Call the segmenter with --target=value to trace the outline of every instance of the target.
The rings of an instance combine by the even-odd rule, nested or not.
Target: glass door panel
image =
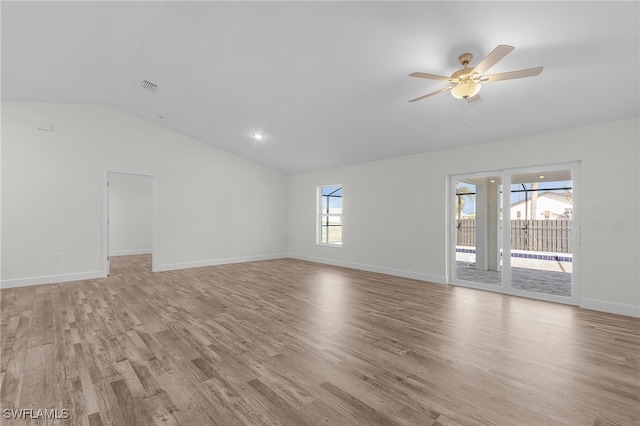
[[[572,298],[573,232],[573,183],[571,170],[559,170],[530,173],[515,174],[511,176],[510,237],[510,254],[511,288],[536,293]]]
[[[502,192],[501,178],[499,174],[463,177],[455,180],[455,265],[452,275],[453,279],[497,286],[502,286],[501,243],[502,239],[501,212]]]

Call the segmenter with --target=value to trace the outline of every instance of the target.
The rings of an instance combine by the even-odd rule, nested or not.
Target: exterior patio
[[[572,276],[571,272],[566,272],[543,269],[538,269],[512,266],[511,270],[512,278],[512,287],[514,288],[532,292],[549,294],[567,297],[571,297],[571,284]],[[475,269],[475,263],[462,261],[456,261],[456,277],[461,280],[478,282],[499,285],[501,284],[501,271],[481,270]]]

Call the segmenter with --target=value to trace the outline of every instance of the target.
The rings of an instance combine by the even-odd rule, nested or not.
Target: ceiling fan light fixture
[[[470,98],[478,94],[481,88],[481,84],[477,82],[470,80],[461,81],[461,82],[451,89],[451,92],[454,97],[460,99],[465,99]]]
[[[464,53],[457,58],[463,67],[455,72],[449,77],[441,75],[419,72],[411,73],[409,76],[433,80],[446,81],[452,85],[410,100],[409,102],[415,102],[449,90],[456,99],[467,99],[472,98],[480,92],[481,88],[481,84],[514,79],[537,76],[542,72],[543,66],[532,68],[500,73],[486,76],[486,72],[509,53],[514,50],[514,46],[504,45],[498,45],[495,49],[488,54],[479,64],[473,67],[468,67],[473,57],[472,53]]]

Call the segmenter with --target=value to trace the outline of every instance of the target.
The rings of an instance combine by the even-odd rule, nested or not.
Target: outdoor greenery
[[[471,199],[473,191],[469,188],[465,186],[462,186],[458,184],[456,188],[457,199],[456,206],[456,212],[459,221],[460,219],[465,205],[468,199]],[[467,193],[469,195],[463,195]]]

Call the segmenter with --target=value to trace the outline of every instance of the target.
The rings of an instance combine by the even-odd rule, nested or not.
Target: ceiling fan
[[[474,56],[470,53],[464,53],[460,55],[458,59],[463,67],[455,72],[449,77],[438,75],[419,72],[415,72],[409,75],[415,77],[449,82],[452,85],[408,101],[415,102],[440,93],[450,90],[453,96],[459,99],[463,99],[468,100],[479,93],[482,83],[487,83],[505,80],[536,76],[542,72],[543,68],[542,66],[526,69],[495,74],[491,75],[484,75],[487,71],[508,54],[515,49],[513,46],[503,45],[498,45],[495,49],[486,56],[479,64],[474,67],[468,66]]]

